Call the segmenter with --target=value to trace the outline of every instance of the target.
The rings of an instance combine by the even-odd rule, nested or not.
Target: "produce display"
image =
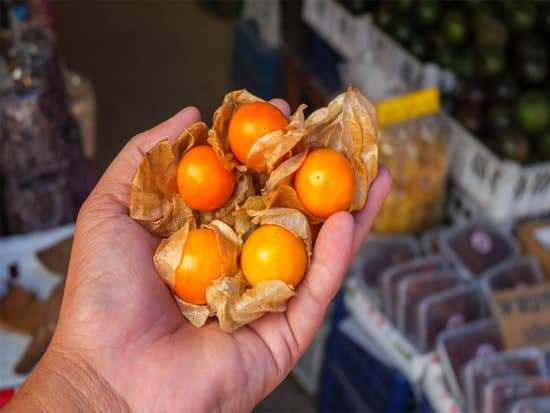
[[[523,377],[538,376],[544,376],[545,370],[541,352],[535,349],[526,349],[510,353],[491,355],[484,358],[477,358],[468,363],[464,370],[464,380],[466,384],[467,406],[469,411],[475,412],[480,410],[483,405],[484,388],[492,379],[519,376]]]
[[[288,119],[278,108],[244,90],[229,93],[214,114],[212,129],[202,122],[195,123],[184,130],[174,143],[162,140],[146,154],[131,182],[130,216],[155,236],[162,238],[153,258],[158,273],[170,288],[183,315],[196,327],[204,325],[210,316],[217,316],[221,330],[232,331],[260,317],[265,313],[285,311],[287,302],[307,271],[317,231],[324,220],[335,212],[360,210],[365,204],[369,186],[377,174],[378,154],[376,141],[378,126],[375,109],[361,93],[351,87],[325,106],[304,117],[305,105],[301,105]]]
[[[373,13],[373,19],[376,25],[388,33],[400,44],[423,62],[432,62],[444,69],[452,71],[456,77],[455,87],[444,96],[444,106],[469,130],[502,157],[524,163],[535,162],[550,159],[550,75],[548,68],[550,57],[547,45],[550,38],[550,4],[543,1],[494,2],[421,0],[417,2],[406,0],[391,2],[379,2]]]

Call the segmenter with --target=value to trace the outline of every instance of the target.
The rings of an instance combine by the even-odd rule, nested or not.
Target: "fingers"
[[[289,116],[291,111],[290,108],[289,104],[284,100],[276,98],[271,100],[270,99],[270,103],[278,108],[285,116]]]
[[[326,308],[338,290],[346,272],[351,255],[354,229],[354,221],[352,215],[346,212],[341,212],[331,216],[323,225],[317,238],[309,271],[297,290],[297,296],[288,303],[287,318],[298,347],[299,355],[305,350],[313,338],[323,320]]]
[[[355,256],[365,239],[370,230],[377,215],[383,203],[391,188],[392,180],[390,172],[384,165],[380,164],[377,177],[373,182],[369,190],[365,207],[361,210],[355,213],[355,227],[353,239],[353,245],[351,259]]]

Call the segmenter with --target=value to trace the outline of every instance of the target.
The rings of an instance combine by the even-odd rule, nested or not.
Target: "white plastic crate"
[[[450,176],[462,194],[468,195],[471,199],[465,202],[478,205],[479,211],[476,215],[482,213],[498,221],[512,220],[544,214],[550,212],[550,162],[522,166],[515,162],[500,159],[487,148],[456,121],[448,116],[450,128]]]
[[[359,16],[354,16],[340,4],[333,0],[305,0],[303,5],[302,14],[304,21],[308,24],[320,35],[339,53],[345,58],[351,60],[361,56],[367,47],[367,38],[370,25],[371,17],[366,14]]]
[[[62,277],[45,268],[38,258],[37,253],[59,242],[72,236],[74,232],[74,224],[64,226],[50,230],[15,236],[0,238],[0,297],[6,293],[7,282],[10,278],[10,269],[15,265],[18,274],[16,278],[10,280],[13,284],[18,285],[33,293],[41,299],[46,299],[58,283],[62,282]],[[20,334],[0,329],[0,390],[19,387],[27,376],[14,373],[14,369],[18,361],[31,341],[30,335]]]
[[[264,1],[256,0],[244,0],[242,15],[244,19],[249,19],[253,21],[257,24],[261,39],[263,40],[265,44],[272,48],[276,48],[280,46],[282,42],[281,23],[281,6],[279,0],[268,0]]]
[[[327,338],[330,331],[332,317],[331,315],[327,315],[317,334],[309,347],[295,366],[293,370],[293,374],[298,381],[309,395],[314,397],[318,392],[319,382],[324,358],[325,348]]]

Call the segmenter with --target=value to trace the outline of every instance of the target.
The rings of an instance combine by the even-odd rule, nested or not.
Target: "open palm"
[[[276,387],[286,376],[310,343],[321,323],[328,305],[338,289],[351,259],[366,235],[390,187],[391,179],[383,166],[370,191],[365,209],[354,216],[344,212],[333,215],[323,225],[315,246],[311,267],[297,291],[297,296],[290,300],[286,313],[269,314],[232,334],[221,331],[213,320],[200,329],[194,328],[182,317],[170,293],[153,268],[152,256],[159,241],[128,216],[130,181],[145,152],[163,138],[174,140],[185,127],[201,118],[196,108],[186,108],[164,123],[133,138],[123,149],[108,169],[84,205],[78,217],[73,248],[61,314],[49,352],[68,354],[92,367],[133,410],[150,412],[171,410],[194,411],[247,411]],[[288,104],[276,99],[275,104],[288,114]]]

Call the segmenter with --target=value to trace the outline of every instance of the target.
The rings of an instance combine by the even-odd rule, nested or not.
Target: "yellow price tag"
[[[396,97],[382,101],[377,104],[377,112],[380,126],[382,127],[390,124],[404,121],[418,117],[425,116],[440,110],[441,105],[439,91],[437,88],[428,88],[408,94]]]

